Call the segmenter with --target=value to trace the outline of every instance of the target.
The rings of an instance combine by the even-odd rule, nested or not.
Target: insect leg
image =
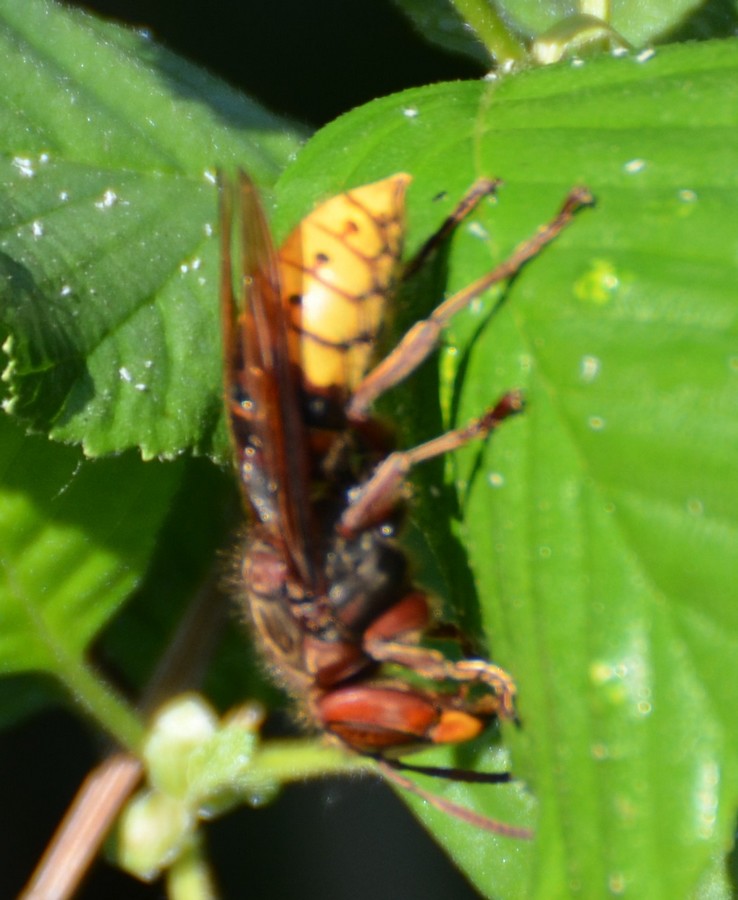
[[[502,183],[502,179],[493,179],[479,178],[471,187],[458,203],[450,215],[446,218],[437,231],[430,236],[411,260],[405,265],[402,275],[402,281],[407,280],[425,265],[428,259],[433,253],[450,235],[456,228],[477,206],[484,197],[494,195],[497,189]]]
[[[418,796],[431,805],[445,813],[450,814],[472,826],[491,833],[521,840],[533,840],[534,834],[531,830],[490,819],[469,809],[426,791],[408,778],[400,774],[397,770],[397,766],[390,760],[379,758],[376,764],[387,778],[404,789]]]
[[[398,641],[388,641],[367,635],[364,642],[364,649],[376,661],[398,665],[409,669],[423,677],[433,681],[451,681],[462,684],[482,684],[492,689],[497,701],[497,714],[502,718],[515,719],[514,702],[516,687],[512,676],[500,667],[481,659],[449,660],[439,651],[416,644],[408,644]]]
[[[347,415],[350,421],[361,422],[367,417],[369,407],[376,398],[401,381],[417,368],[436,347],[443,329],[454,315],[491,287],[514,276],[520,269],[569,225],[577,211],[582,207],[593,204],[593,197],[589,190],[583,187],[576,187],[570,192],[558,214],[515,250],[508,259],[499,264],[496,268],[440,304],[427,319],[417,322],[405,335],[400,342],[362,381],[355,390],[347,407]]]
[[[389,515],[400,498],[404,481],[414,465],[454,450],[475,439],[484,437],[499,426],[504,420],[522,410],[523,406],[522,394],[516,390],[503,395],[496,405],[479,418],[461,428],[451,431],[408,450],[393,452],[379,464],[367,482],[354,493],[337,526],[339,533],[347,537],[354,536],[366,528],[381,521]]]

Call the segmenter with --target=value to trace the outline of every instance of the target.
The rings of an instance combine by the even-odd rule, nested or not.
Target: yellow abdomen
[[[393,290],[399,271],[404,231],[405,191],[412,178],[408,174],[400,173],[384,180],[357,188],[328,200],[302,221],[287,238],[279,254],[284,301],[289,304],[292,327],[299,333],[300,364],[307,391],[348,397],[369,368],[378,334],[384,318],[387,298]]]

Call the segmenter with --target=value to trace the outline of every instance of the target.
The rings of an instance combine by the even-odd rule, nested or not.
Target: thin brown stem
[[[66,900],[74,895],[120,812],[142,778],[143,768],[139,759],[128,753],[114,753],[93,770],[82,784],[21,895],[19,900]],[[211,575],[198,592],[180,623],[142,698],[140,708],[148,714],[166,697],[198,682],[220,627],[225,620],[225,604],[212,596],[216,591],[216,575]]]
[[[65,900],[73,896],[97,854],[100,846],[119,814],[122,804],[138,785],[143,773],[142,763],[131,754],[119,753],[109,757],[86,777],[27,885],[20,896],[20,900]]]

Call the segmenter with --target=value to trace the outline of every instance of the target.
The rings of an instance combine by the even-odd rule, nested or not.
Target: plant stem
[[[82,661],[76,658],[66,657],[61,662],[56,673],[76,702],[104,729],[115,739],[120,746],[134,753],[139,749],[144,733],[144,725],[135,710],[106,683],[101,678],[100,674],[92,670]]]
[[[106,760],[88,775],[56,831],[24,890],[20,895],[20,900],[38,900],[44,898],[67,900],[75,895],[80,883],[119,812],[122,804],[135,788],[142,775],[142,764],[131,754],[119,753]]]
[[[338,747],[334,747],[324,744],[320,740],[300,738],[289,740],[271,740],[263,744],[254,756],[252,768],[265,778],[278,783],[282,783],[332,775],[375,771],[375,764],[370,759],[346,752]]]
[[[525,47],[506,25],[498,12],[489,0],[451,0],[460,16],[475,32],[499,67],[505,68],[514,63],[522,62],[526,56]]]
[[[211,869],[206,856],[201,840],[196,836],[191,844],[174,862],[167,870],[167,896],[172,900],[215,900],[219,895],[214,882]]]
[[[594,16],[609,24],[611,20],[611,0],[581,0],[579,12],[583,14]]]

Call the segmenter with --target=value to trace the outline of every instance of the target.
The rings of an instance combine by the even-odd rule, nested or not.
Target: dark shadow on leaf
[[[444,458],[436,458],[425,462],[412,471],[412,479],[418,501],[411,508],[412,518],[422,533],[427,551],[444,587],[442,596],[444,613],[478,640],[482,632],[476,587],[465,550],[452,529],[452,522],[460,520],[462,513],[454,486],[444,482]],[[420,443],[442,434],[445,429],[440,407],[438,388],[439,381],[438,352],[432,354],[402,388],[401,408],[394,410],[403,446]],[[428,264],[416,273],[400,293],[394,335],[401,335],[417,320],[428,313],[443,296],[443,287],[447,281],[448,255],[450,246],[447,241],[435,253]],[[421,585],[424,581],[422,570],[417,578]]]
[[[10,358],[8,376],[13,412],[31,424],[34,429],[46,432],[57,422],[63,409],[67,416],[84,407],[93,395],[92,381],[87,372],[81,350],[83,338],[71,307],[66,299],[47,294],[39,287],[29,270],[5,254],[0,254],[0,322],[12,339],[7,352]],[[73,410],[69,405],[74,390]]]

